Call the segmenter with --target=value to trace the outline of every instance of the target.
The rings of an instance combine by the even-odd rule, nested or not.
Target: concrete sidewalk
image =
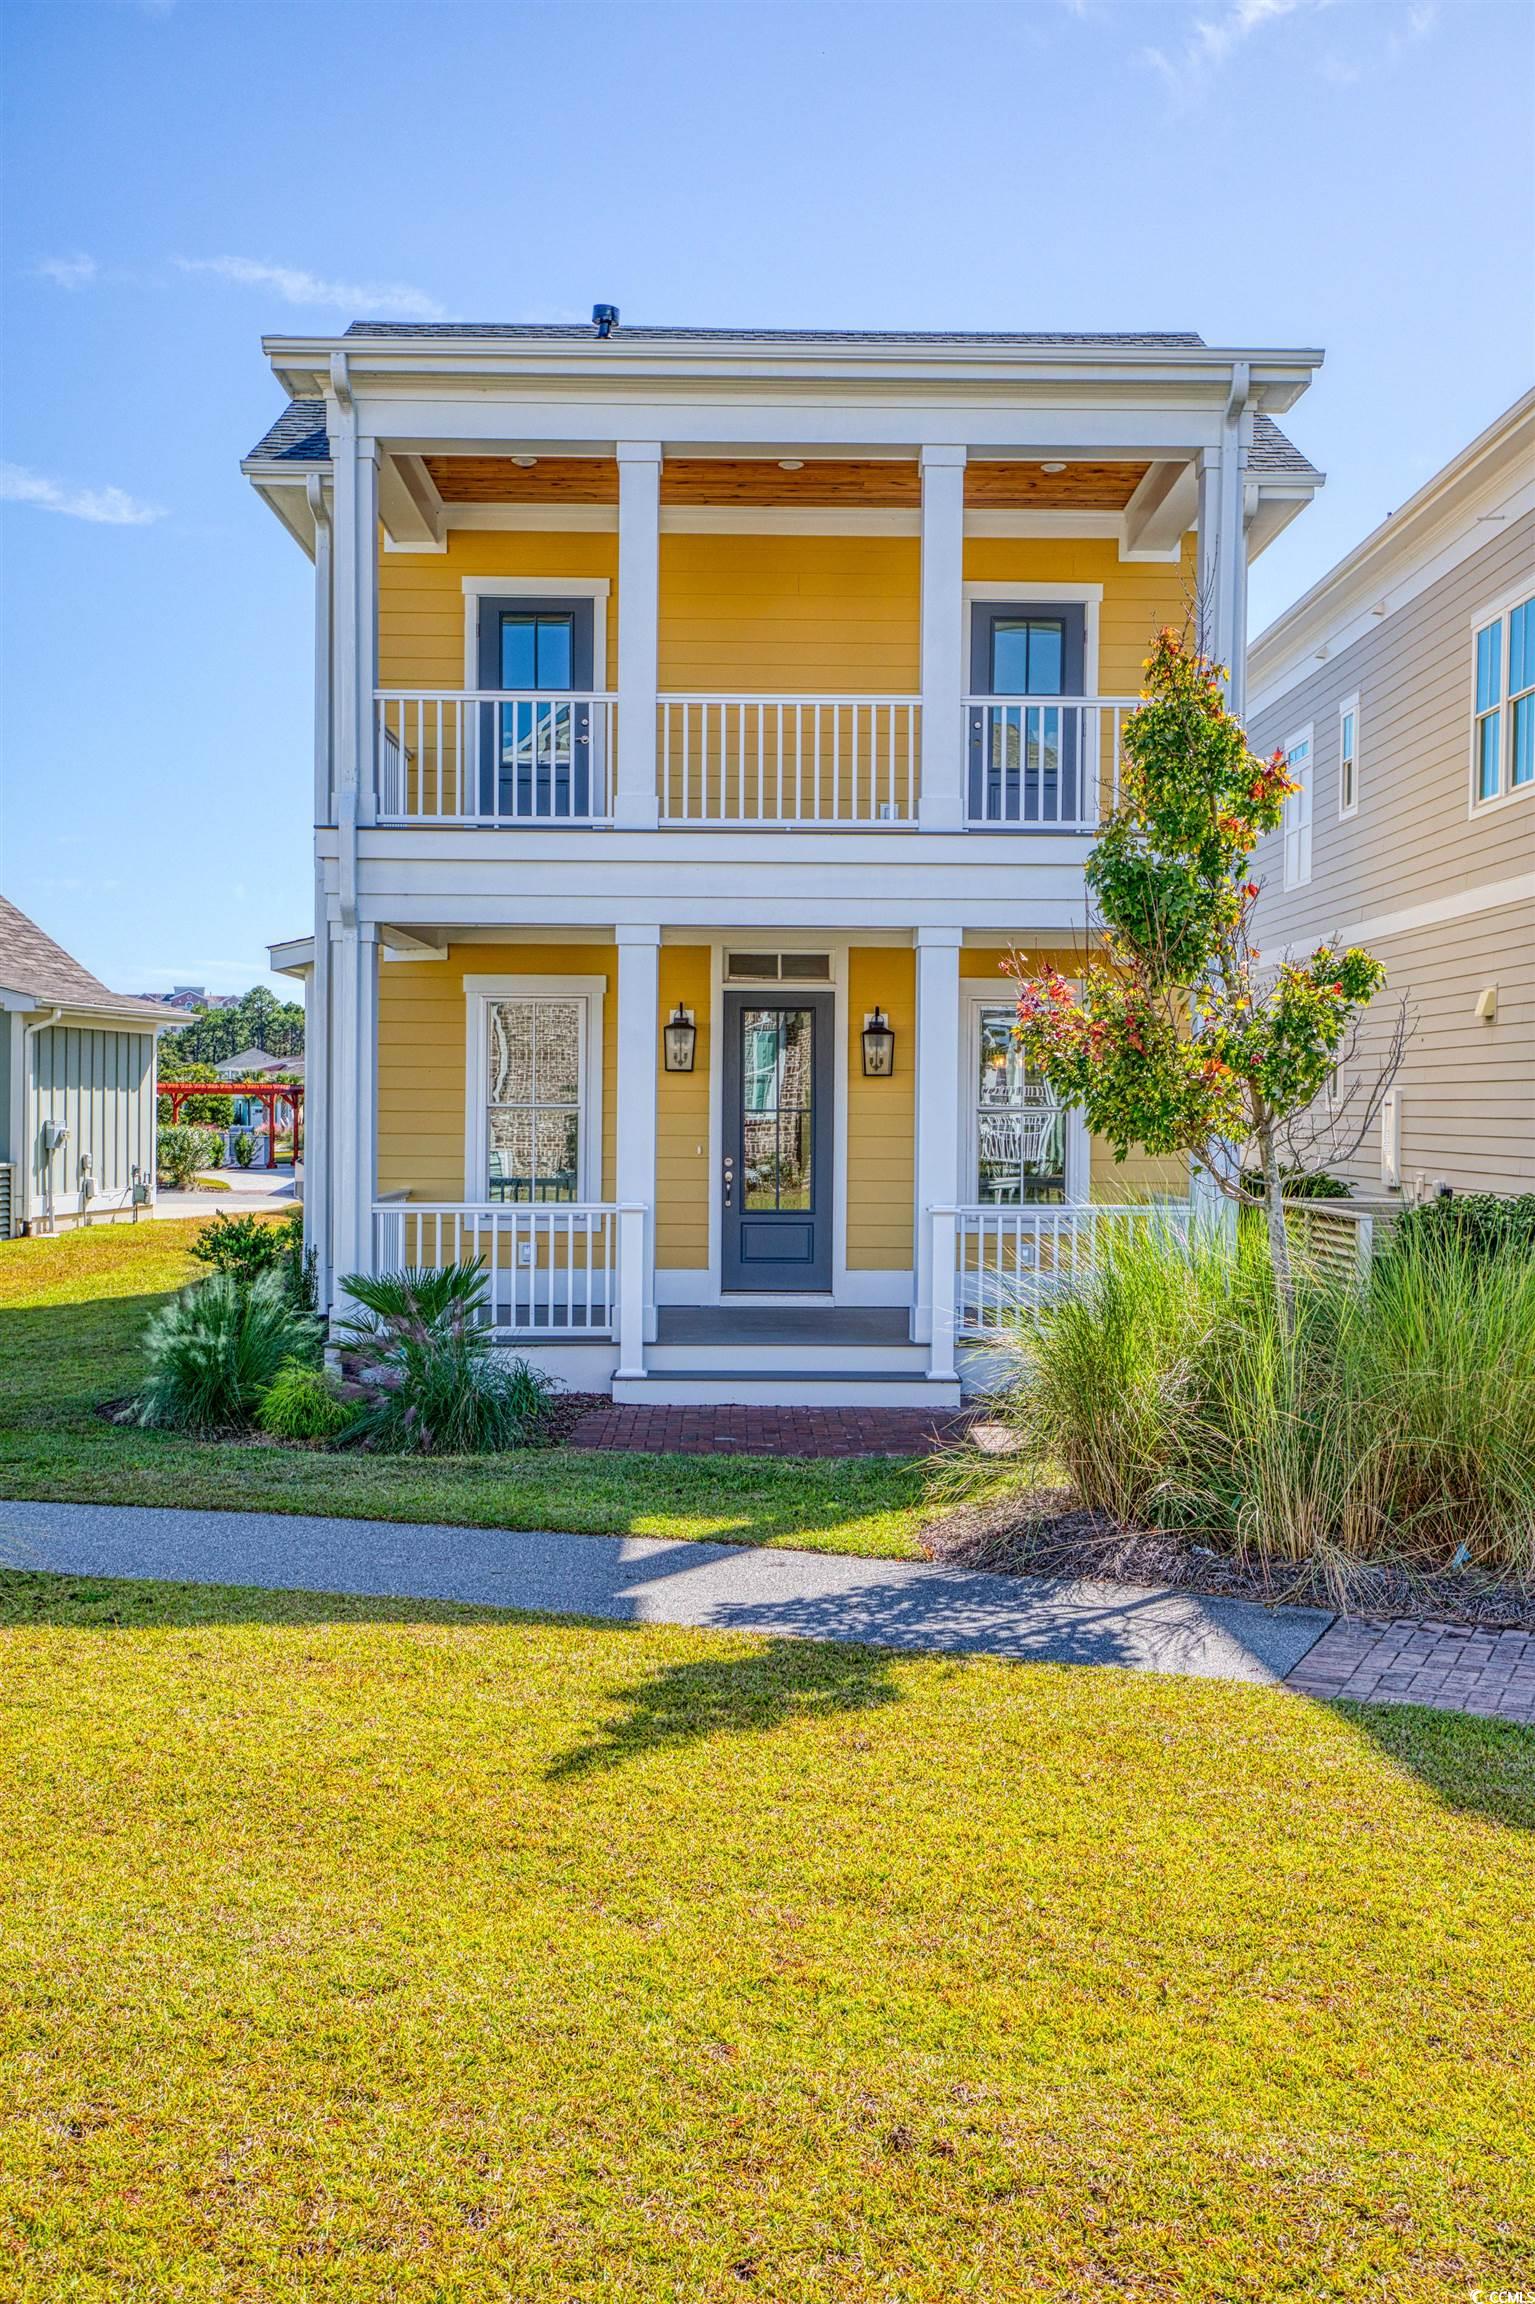
[[[1182,1592],[990,1575],[928,1564],[714,1544],[419,1525],[338,1518],[51,1503],[0,1502],[0,1567],[99,1576],[139,1577],[400,1598],[416,1597],[640,1623],[671,1623],[752,1634],[866,1642],[901,1650],[980,1653],[1008,1659],[1096,1664],[1256,1683],[1276,1683],[1292,1670],[1333,1622],[1327,1611],[1262,1606]]]

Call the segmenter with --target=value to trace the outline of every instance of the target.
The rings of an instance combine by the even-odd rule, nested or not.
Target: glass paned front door
[[[829,995],[765,1004],[760,994],[727,993],[724,1161],[721,1189],[723,1286],[734,1290],[827,1289],[830,1284],[830,1171],[829,1150],[831,1010]]]
[[[482,689],[514,692],[517,701],[481,707],[480,809],[483,814],[515,820],[578,819],[590,813],[592,801],[592,709],[581,698],[591,688],[593,672],[593,619],[589,603],[484,601],[480,613],[480,682]]]

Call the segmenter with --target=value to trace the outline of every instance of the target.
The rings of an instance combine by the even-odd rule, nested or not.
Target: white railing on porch
[[[959,1336],[984,1337],[1003,1331],[1019,1313],[1073,1286],[1089,1269],[1108,1241],[1141,1229],[1155,1230],[1180,1241],[1188,1237],[1190,1209],[1184,1202],[1017,1207],[965,1206],[953,1211],[954,1326]],[[941,1252],[935,1232],[934,1258]]]
[[[382,823],[591,824],[608,820],[616,765],[617,698],[610,694],[468,691],[377,691],[374,699],[377,815]]]
[[[374,1272],[435,1269],[454,1263],[482,1261],[489,1281],[492,1323],[495,1330],[522,1337],[566,1339],[606,1338],[618,1335],[617,1288],[620,1210],[613,1204],[434,1203],[392,1200],[375,1204],[373,1211]]]
[[[725,824],[750,827],[819,826],[916,826],[920,783],[920,700],[913,697],[839,697],[666,695],[658,700],[660,818],[664,824]]]
[[[964,700],[965,821],[976,828],[1075,833],[1094,831],[1118,802],[1122,730],[1125,718],[1137,708],[1136,698],[1003,698],[976,696]]]

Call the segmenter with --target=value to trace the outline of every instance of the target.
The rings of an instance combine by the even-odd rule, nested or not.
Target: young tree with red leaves
[[[1024,1054],[1063,1103],[1080,1108],[1121,1159],[1136,1145],[1153,1154],[1189,1153],[1234,1197],[1243,1190],[1230,1150],[1262,1172],[1272,1270],[1287,1320],[1293,1305],[1293,1275],[1281,1202],[1281,1141],[1329,1082],[1359,1014],[1384,982],[1385,969],[1364,950],[1320,945],[1306,960],[1261,973],[1249,930],[1259,887],[1247,874],[1259,836],[1278,827],[1291,785],[1281,753],[1265,763],[1254,757],[1222,691],[1220,669],[1167,629],[1147,661],[1142,705],[1125,723],[1121,801],[1089,857],[1085,876],[1102,924],[1102,946],[1076,991],[1054,970],[1019,980],[1016,1035]]]

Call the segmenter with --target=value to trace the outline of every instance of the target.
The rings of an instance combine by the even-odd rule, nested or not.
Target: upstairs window
[[[1358,802],[1359,746],[1359,699],[1357,694],[1342,702],[1339,709],[1339,760],[1338,811],[1341,819],[1356,813]]]
[[[1472,806],[1483,806],[1535,788],[1535,596],[1526,596],[1482,617],[1475,626],[1473,648]]]
[[[1289,738],[1284,748],[1287,772],[1296,789],[1285,799],[1283,822],[1283,882],[1286,890],[1310,883],[1312,870],[1313,730],[1309,725]]]

